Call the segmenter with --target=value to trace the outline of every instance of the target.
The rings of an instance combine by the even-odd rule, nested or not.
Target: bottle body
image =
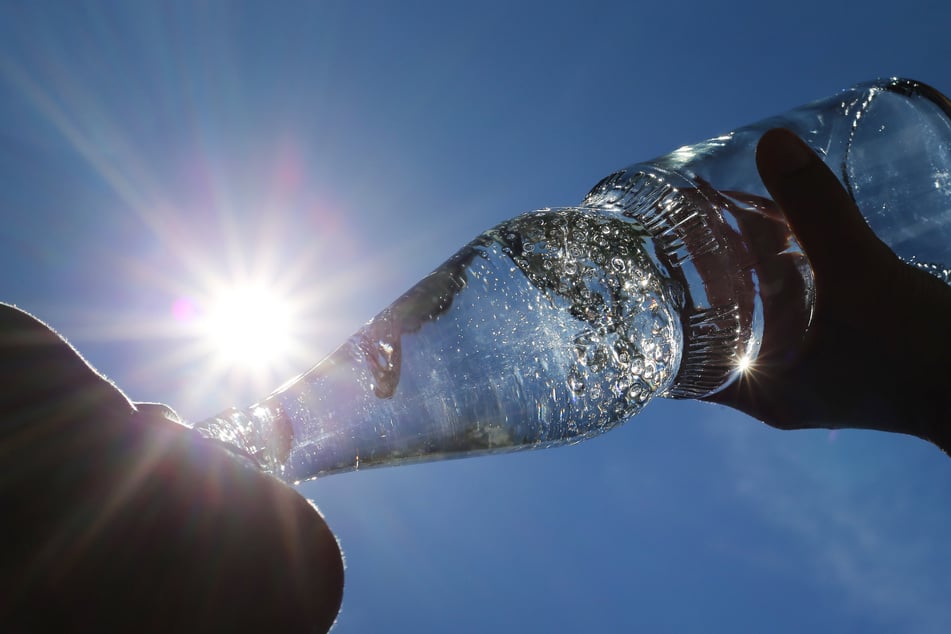
[[[507,222],[480,236],[386,309],[317,366],[249,410],[233,410],[195,426],[199,430],[242,449],[266,469],[291,481],[377,465],[549,446],[580,441],[611,428],[638,413],[654,395],[668,390],[678,369],[683,342],[679,312],[684,293],[653,258],[646,231],[636,221],[615,213],[585,207],[535,211]]]

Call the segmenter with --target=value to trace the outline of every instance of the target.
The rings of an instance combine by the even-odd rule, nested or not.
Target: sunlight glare
[[[292,324],[290,307],[287,301],[265,288],[248,285],[229,289],[221,293],[213,303],[204,323],[204,331],[215,352],[224,363],[252,368],[265,369],[284,362],[291,351],[292,338],[290,332]]]

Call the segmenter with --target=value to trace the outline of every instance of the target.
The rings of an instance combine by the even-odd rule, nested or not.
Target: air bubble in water
[[[584,391],[585,387],[585,383],[582,377],[577,373],[570,373],[567,379],[567,383],[572,392],[576,393],[580,393]]]

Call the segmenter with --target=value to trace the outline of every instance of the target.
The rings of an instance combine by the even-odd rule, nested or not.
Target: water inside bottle
[[[499,225],[476,239],[387,308],[316,367],[254,408],[215,419],[220,439],[224,428],[241,429],[246,450],[268,469],[292,481],[359,467],[555,445],[579,441],[608,430],[641,411],[651,398],[668,390],[678,370],[684,342],[679,314],[684,292],[656,263],[644,228],[617,213],[584,208],[535,211]]]

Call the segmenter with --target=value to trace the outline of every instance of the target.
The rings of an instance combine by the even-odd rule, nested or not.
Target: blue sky
[[[951,92],[950,10],[940,2],[708,3],[689,0],[681,3],[321,2],[4,3],[0,10],[0,297],[34,312],[57,328],[134,399],[167,402],[194,421],[233,404],[246,404],[322,357],[365,321],[479,232],[523,210],[575,203],[609,172],[878,76],[905,75]],[[719,407],[688,402],[656,402],[624,427],[577,447],[339,475],[300,487],[322,507],[348,558],[348,583],[337,631],[947,632],[951,627],[951,547],[951,461],[923,441],[855,431],[781,433]],[[296,352],[263,373],[222,364],[189,319],[220,286],[256,277],[294,299]]]

